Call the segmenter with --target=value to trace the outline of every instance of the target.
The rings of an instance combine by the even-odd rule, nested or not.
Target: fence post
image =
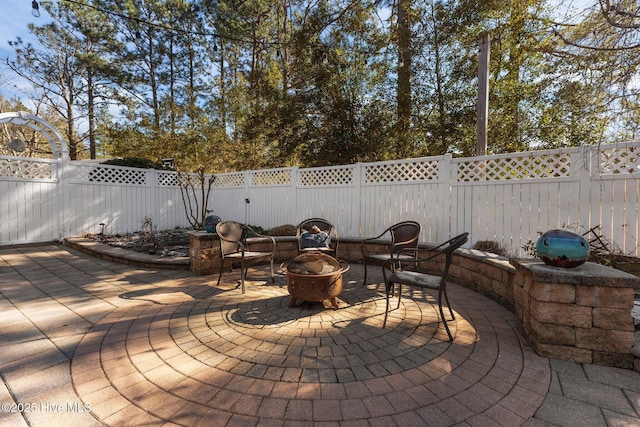
[[[245,187],[245,217],[244,224],[250,224],[251,213],[251,209],[250,205],[251,201],[251,175],[252,171],[245,171],[244,181]]]
[[[54,164],[56,168],[57,185],[56,183],[58,197],[57,198],[57,219],[58,237],[61,242],[67,237],[68,230],[66,210],[71,206],[68,193],[66,190],[65,179],[65,169],[68,163],[65,159],[58,159]]]
[[[599,192],[598,188],[594,193],[591,177],[592,173],[597,172],[597,164],[594,163],[592,146],[582,146],[576,154],[579,158],[575,162],[571,160],[571,175],[578,180],[579,186],[579,190],[578,199],[580,202],[577,207],[579,209],[578,216],[579,226],[583,226],[587,230],[594,226],[592,223],[593,219],[592,214],[593,207],[591,203],[595,200],[599,202],[596,206],[600,207]],[[597,148],[595,151],[597,158]],[[599,222],[599,218],[596,220]]]
[[[300,180],[299,175],[299,170],[298,166],[293,166],[290,170],[290,192],[292,195],[291,205],[292,211],[294,215],[298,215],[299,209],[298,203],[299,199],[298,194],[298,185]],[[298,223],[300,220],[296,217],[292,222]]]
[[[452,164],[452,158],[451,154],[445,154],[443,158],[439,161],[439,165],[438,169],[439,173],[438,181],[439,181],[441,203],[437,213],[438,219],[438,223],[436,233],[434,240],[438,242],[446,240],[451,236],[451,218],[452,214],[451,197],[452,187],[456,180],[456,176],[454,168]]]
[[[354,236],[354,232],[358,237],[362,238],[361,217],[364,213],[362,209],[362,188],[364,176],[363,171],[364,167],[361,162],[358,162],[354,165],[353,172],[354,193],[351,198],[351,204],[352,224],[350,232],[350,236]]]
[[[157,171],[151,168],[147,170],[148,176],[147,186],[150,193],[149,202],[149,206],[151,207],[151,211],[149,214],[152,218],[154,226],[158,229],[165,229],[163,224],[159,223],[160,219],[159,210],[157,204],[158,197],[157,197],[156,193],[158,190],[157,182],[158,180],[157,175]]]

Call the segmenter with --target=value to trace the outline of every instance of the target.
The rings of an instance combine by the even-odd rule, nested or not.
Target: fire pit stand
[[[349,265],[321,252],[309,252],[298,256],[292,260],[281,265],[282,271],[286,274],[288,291],[291,296],[288,307],[293,307],[298,299],[310,302],[322,302],[329,299],[333,307],[338,308],[337,297],[342,292],[342,274],[349,269]]]

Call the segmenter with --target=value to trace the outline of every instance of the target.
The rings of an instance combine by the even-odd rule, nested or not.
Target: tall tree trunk
[[[435,5],[432,5],[431,14],[432,12],[433,32],[434,65],[435,69],[436,85],[438,116],[438,123],[440,138],[440,147],[436,150],[429,150],[429,155],[444,155],[447,150],[447,139],[446,120],[447,112],[445,106],[442,69],[440,54],[440,39],[439,22],[436,15],[435,9]]]
[[[222,129],[227,130],[227,110],[226,106],[227,98],[226,100],[225,79],[226,77],[224,59],[222,54],[222,50],[220,49],[219,57],[220,69],[220,110],[219,114],[221,119],[221,123]]]
[[[74,129],[74,122],[75,118],[73,108],[75,98],[71,92],[69,95],[69,100],[66,105],[67,109],[67,137],[69,145],[69,160],[77,160],[77,144],[76,137]],[[73,86],[69,85],[68,87],[70,88]]]
[[[411,5],[410,0],[399,0],[398,5],[398,19],[397,42],[399,54],[398,69],[397,98],[397,138],[396,153],[397,157],[402,158],[408,157],[412,152],[411,134],[410,130],[411,122],[411,65],[412,61],[411,42],[411,28],[410,9]]]
[[[169,98],[170,129],[171,135],[175,135],[176,121],[175,117],[176,113],[175,104],[175,62],[174,39],[173,34],[171,34],[169,39],[170,43],[169,50],[169,57],[170,73],[169,77],[170,81],[170,100]]]
[[[155,131],[158,132],[160,128],[160,115],[158,93],[159,90],[156,76],[157,66],[154,56],[153,35],[151,28],[149,28],[147,33],[148,45],[149,72],[150,82],[150,86],[152,94],[152,106],[153,110]]]
[[[196,66],[195,61],[196,61],[194,48],[191,38],[188,42],[188,47],[189,69],[188,68],[189,82],[188,84],[189,88],[188,99],[189,107],[188,105],[189,117],[189,124],[191,131],[196,129],[197,114],[196,97],[196,85],[195,70]]]
[[[96,147],[95,114],[94,85],[93,78],[94,74],[93,69],[90,65],[87,69],[87,92],[88,106],[87,104],[88,112],[88,121],[89,143],[90,159],[96,159]]]

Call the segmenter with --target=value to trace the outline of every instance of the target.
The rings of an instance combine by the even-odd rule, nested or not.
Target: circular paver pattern
[[[390,425],[428,424],[454,424],[462,421],[516,425],[531,417],[546,395],[550,379],[548,360],[536,356],[518,335],[513,314],[492,301],[462,287],[451,285],[449,295],[457,319],[448,322],[455,339],[450,345],[442,324],[438,324],[437,305],[432,293],[404,288],[401,303],[396,309],[397,298],[391,298],[392,307],[386,327],[382,328],[386,302],[382,284],[363,287],[361,266],[353,266],[346,276],[338,310],[316,302],[290,307],[285,276],[278,277],[275,285],[265,281],[249,281],[243,295],[235,285],[217,288],[203,283],[200,278],[186,279],[180,286],[151,289],[120,295],[130,301],[100,321],[81,341],[72,361],[72,376],[77,392],[99,420],[110,425],[172,422],[179,425],[194,425],[203,421],[211,425],[304,423],[361,420],[378,421]]]

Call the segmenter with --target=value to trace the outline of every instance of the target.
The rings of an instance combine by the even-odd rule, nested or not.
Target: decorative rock
[[[536,249],[540,258],[547,264],[553,266],[567,268],[573,268],[584,264],[588,258],[590,249],[589,244],[585,238],[575,233],[565,230],[556,229],[548,231],[541,235],[536,244]]]

